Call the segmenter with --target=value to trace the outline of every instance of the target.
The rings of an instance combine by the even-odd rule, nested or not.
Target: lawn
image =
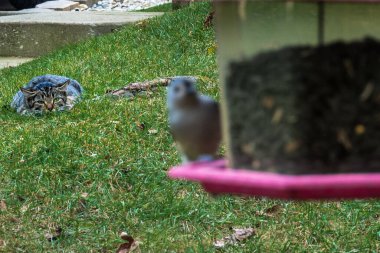
[[[130,82],[176,75],[192,75],[200,77],[199,89],[218,100],[219,96],[215,50],[215,35],[213,29],[204,27],[203,22],[211,8],[208,3],[199,3],[175,12],[167,12],[164,16],[124,28],[114,33],[71,46],[18,67],[0,70],[0,133],[0,184],[0,252],[114,252],[122,241],[119,237],[120,232],[125,231],[141,242],[141,252],[215,252],[213,241],[229,234],[231,227],[255,227],[256,234],[242,244],[226,247],[220,252],[380,252],[380,201],[308,202],[289,202],[228,196],[222,197],[213,197],[204,192],[201,187],[193,183],[169,180],[166,174],[168,168],[179,163],[179,157],[168,130],[164,87],[146,96],[139,96],[132,99],[114,99],[104,96],[105,90],[121,87]],[[79,81],[87,89],[84,98],[71,112],[52,114],[40,117],[27,117],[18,115],[9,108],[12,97],[19,87],[35,76],[46,73],[69,76]],[[47,240],[44,235],[60,227],[63,233],[53,242]],[[145,129],[140,128],[141,123],[145,124]]]

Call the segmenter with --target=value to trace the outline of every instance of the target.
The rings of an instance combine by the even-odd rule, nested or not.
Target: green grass
[[[141,10],[139,11],[146,12],[171,12],[172,10],[172,4],[170,3],[166,3],[168,4],[164,4],[156,6]]]
[[[218,98],[216,57],[214,53],[215,37],[213,30],[203,28],[203,21],[210,9],[209,3],[201,3],[163,16],[81,44],[70,46],[21,66],[0,71],[0,146],[0,199],[5,199],[7,210],[0,210],[0,252],[114,252],[120,242],[118,234],[124,230],[143,243],[141,247],[142,252],[215,252],[212,241],[230,233],[230,227],[257,226],[257,234],[242,245],[226,248],[221,252],[379,252],[380,248],[380,203],[375,201],[319,202],[304,203],[276,201],[264,199],[244,199],[236,197],[221,197],[215,198],[204,193],[200,186],[193,183],[169,180],[166,175],[167,169],[180,162],[168,129],[165,102],[165,89],[160,89],[151,96],[128,99],[112,99],[102,96],[106,90],[120,87],[130,82],[175,75],[194,75],[203,77],[199,87],[202,92]],[[16,90],[33,76],[49,73],[69,76],[81,82],[86,90],[84,100],[68,113],[53,114],[40,117],[22,117],[11,110],[8,106]],[[59,226],[63,229],[63,235],[52,243],[44,239],[44,234]],[[272,217],[258,214],[277,203],[281,206],[280,212]],[[142,130],[137,127],[138,122],[145,123],[146,129]],[[148,129],[158,129],[158,134],[149,134]],[[82,193],[88,193],[88,197],[83,201]]]

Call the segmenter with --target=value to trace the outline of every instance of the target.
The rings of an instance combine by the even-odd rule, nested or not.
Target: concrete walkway
[[[51,52],[64,45],[77,42],[90,37],[112,32],[117,28],[160,15],[163,13],[141,12],[69,12],[47,11],[36,11],[35,8],[33,12],[29,10],[23,11],[16,11],[0,12],[0,56],[36,57]]]
[[[64,24],[93,25],[114,24],[121,25],[135,22],[160,15],[163,13],[145,12],[74,12],[38,11],[34,8],[34,12],[29,12],[33,9],[22,11],[16,11],[0,12],[0,24],[15,24],[26,25],[31,23],[36,24]],[[1,16],[5,14],[8,15]]]
[[[33,58],[28,58],[10,57],[0,57],[0,69],[6,68],[9,67],[14,67],[26,62],[33,60]]]

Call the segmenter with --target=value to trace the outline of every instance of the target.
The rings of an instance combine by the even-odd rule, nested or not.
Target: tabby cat
[[[14,97],[10,107],[14,108],[19,114],[40,114],[49,111],[55,111],[70,110],[82,95],[83,89],[77,81],[63,76],[51,75],[42,75],[34,78],[26,85],[19,90]]]

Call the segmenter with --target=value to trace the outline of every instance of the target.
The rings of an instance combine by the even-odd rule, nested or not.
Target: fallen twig
[[[157,79],[140,82],[133,82],[122,88],[114,90],[110,90],[106,91],[106,95],[116,96],[118,97],[125,96],[129,97],[134,96],[138,93],[142,91],[146,91],[153,90],[158,87],[162,86],[164,87],[168,86],[168,85],[172,79],[177,78],[185,78],[194,79],[196,80],[197,78],[193,76],[173,76],[175,77],[171,77],[157,78]]]

